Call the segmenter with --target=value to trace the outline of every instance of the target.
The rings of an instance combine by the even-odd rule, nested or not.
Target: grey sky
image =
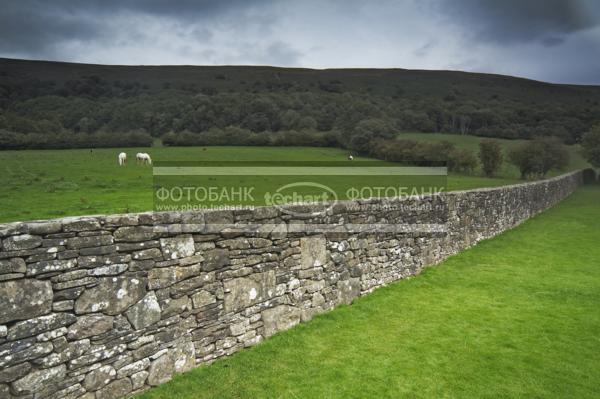
[[[293,66],[317,68],[352,67],[431,69],[450,69],[507,74],[554,82],[590,84],[600,84],[600,1],[596,0],[300,0],[222,0],[218,1],[108,0],[71,1],[67,0],[0,0],[0,57],[56,60],[111,64],[191,64],[202,65],[231,64]]]

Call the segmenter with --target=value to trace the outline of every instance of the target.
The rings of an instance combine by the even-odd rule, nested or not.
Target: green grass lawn
[[[475,136],[437,133],[402,133],[397,136],[399,138],[420,141],[447,141],[456,145],[457,147],[471,150],[478,154],[479,150],[479,142],[485,138]],[[527,141],[524,140],[493,139],[500,143],[504,150],[504,162],[499,175],[505,178],[512,179],[518,179],[520,174],[517,168],[508,161],[508,151],[513,148]],[[581,155],[581,149],[579,145],[572,145],[567,147],[570,157],[570,161],[567,170],[573,170],[586,168],[590,166]],[[551,171],[550,176],[561,174],[561,171]],[[481,170],[477,170],[475,174],[480,174]]]
[[[54,218],[65,216],[148,211],[153,208],[152,185],[152,167],[136,165],[133,158],[138,151],[149,152],[155,161],[254,161],[259,160],[272,161],[346,161],[348,151],[331,148],[272,147],[205,147],[154,147],[126,149],[130,160],[126,167],[118,167],[117,156],[121,149],[71,150],[0,151],[0,222]],[[518,182],[513,178],[488,179],[476,176],[451,175],[448,179],[447,188],[453,190],[502,185]],[[356,156],[354,163],[368,159]]]
[[[196,369],[142,395],[142,399],[241,398],[347,398],[352,397],[497,398],[600,398],[600,262],[600,187],[581,189],[561,204],[514,229],[451,258],[440,265],[425,270],[420,276],[390,285],[356,301],[275,336],[257,346],[210,365]]]

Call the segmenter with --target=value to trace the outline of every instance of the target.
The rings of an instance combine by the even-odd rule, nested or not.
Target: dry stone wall
[[[223,211],[187,213],[150,213],[77,218],[0,225],[0,398],[74,398],[97,399],[120,398],[169,381],[174,375],[253,345],[270,336],[386,284],[418,273],[422,268],[514,226],[565,198],[582,182],[579,172],[544,181],[498,188],[449,193],[436,197],[339,203],[320,214],[318,206],[303,206],[314,214],[299,219],[277,208],[261,208],[250,211]],[[443,231],[382,232],[371,227],[381,222],[415,225],[444,225]],[[357,223],[365,228],[346,232],[327,228]],[[324,228],[306,232],[308,225],[319,225]]]

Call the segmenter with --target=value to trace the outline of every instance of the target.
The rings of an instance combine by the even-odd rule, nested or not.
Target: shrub
[[[556,138],[535,138],[535,139],[521,145],[510,152],[510,159],[512,163],[519,168],[522,179],[540,177],[544,177],[550,170],[555,169],[559,170],[564,168],[568,165],[569,159],[569,155],[566,149],[560,141]]]
[[[495,176],[498,172],[500,168],[503,161],[502,149],[500,144],[496,141],[487,139],[481,141],[479,145],[479,158],[482,165],[482,169],[484,173],[487,177],[491,177]]]
[[[584,168],[582,175],[584,184],[588,185],[590,184],[594,184],[597,182],[597,178],[595,170],[591,168],[586,168],[585,170]]]
[[[415,146],[413,152],[412,163],[420,165],[440,164],[447,163],[450,157],[450,153],[454,150],[454,146],[452,143],[445,141],[439,142],[418,142]]]
[[[466,149],[456,148],[450,151],[448,159],[448,167],[449,171],[471,174],[477,166],[477,158],[474,152]]]
[[[401,162],[414,165],[439,165],[448,162],[451,152],[455,149],[453,144],[445,141],[439,142],[419,142],[411,140],[391,140],[380,139],[371,141],[369,154],[374,157],[388,161]]]
[[[590,164],[597,168],[600,168],[600,124],[596,124],[589,132],[585,133],[582,139],[582,151],[584,156]]]

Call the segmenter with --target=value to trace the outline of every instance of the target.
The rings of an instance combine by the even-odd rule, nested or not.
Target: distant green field
[[[400,133],[397,138],[409,139],[419,141],[447,141],[454,144],[458,147],[468,149],[478,153],[479,149],[479,144],[484,138],[475,136],[450,134],[432,133]],[[524,140],[493,139],[500,143],[504,149],[504,161],[503,166],[499,174],[503,178],[518,179],[520,175],[516,167],[508,162],[508,151],[513,148],[525,142]],[[580,146],[576,145],[568,146],[568,150],[570,155],[570,163],[567,169],[574,170],[589,167],[589,165],[582,157],[580,151]],[[549,175],[557,175],[563,173],[562,171],[553,171]],[[480,174],[479,169],[475,174]]]
[[[117,165],[118,149],[73,150],[0,151],[0,186],[0,222],[54,218],[65,216],[146,211],[153,208],[152,185],[152,167],[136,165],[133,158],[138,151],[149,152],[155,161],[339,161],[346,161],[347,151],[331,148],[273,147],[170,147],[154,147],[150,148],[131,148],[126,150],[129,156],[129,163],[124,168]],[[451,175],[448,179],[447,189],[452,190],[503,185],[518,182],[513,178],[486,179],[482,177]],[[354,162],[360,162],[369,159],[356,156]]]

